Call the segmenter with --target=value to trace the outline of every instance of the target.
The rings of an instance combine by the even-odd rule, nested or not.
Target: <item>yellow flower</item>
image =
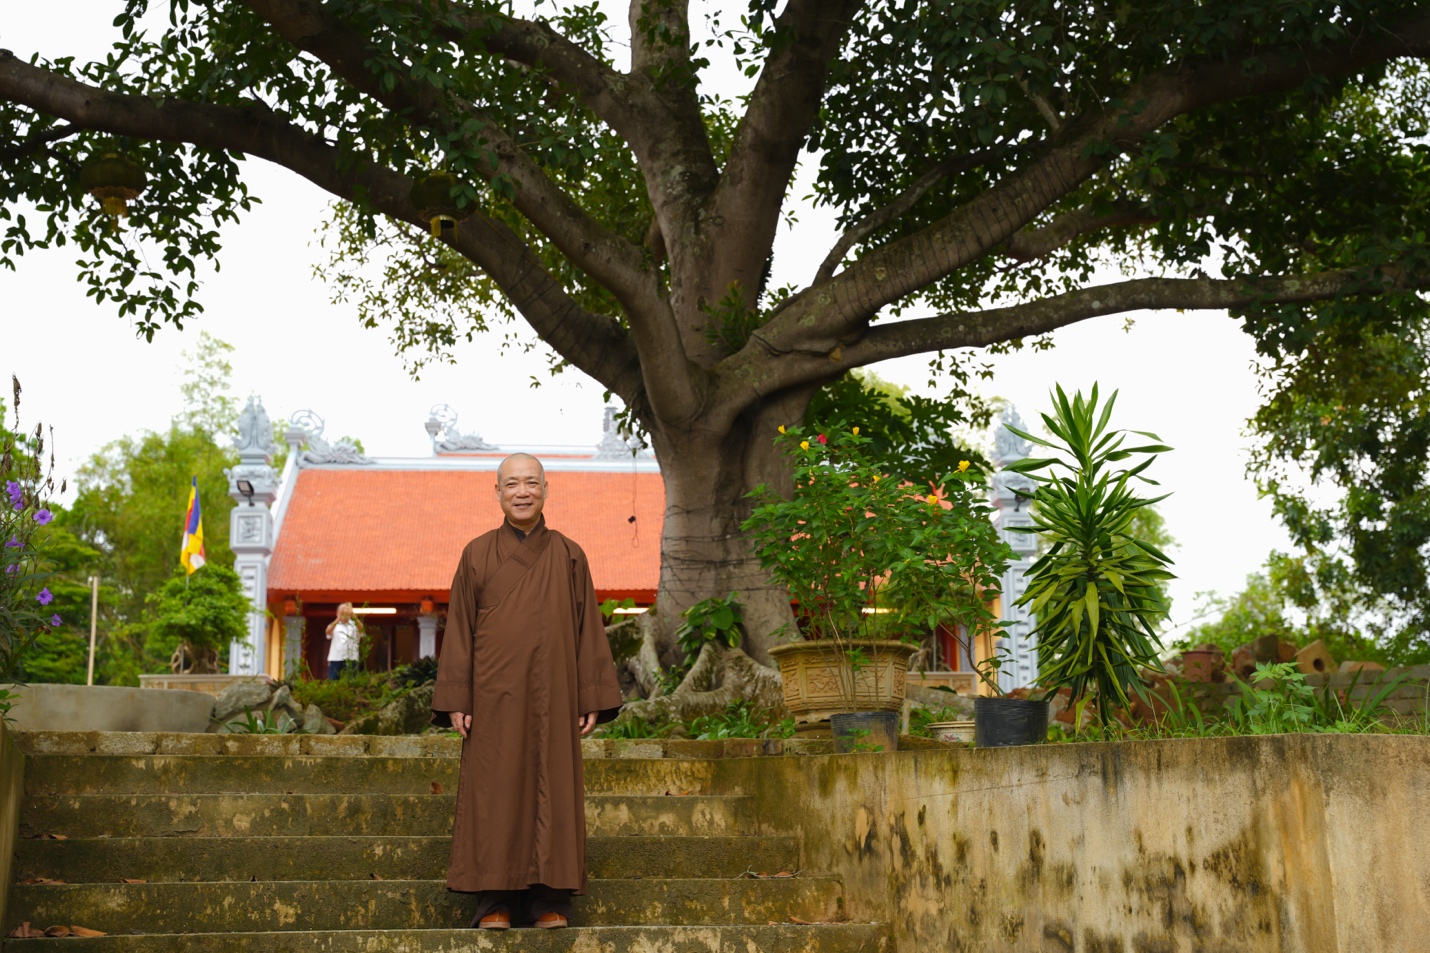
[[[805,440],[800,443],[801,449],[805,450],[809,449],[810,445],[809,441]]]
[[[781,425],[778,428],[778,432],[783,435],[786,431],[785,425]]]
[[[852,427],[852,434],[856,436],[859,435],[860,429],[858,426]]]
[[[961,460],[958,465],[958,472],[965,472],[969,467],[971,463],[967,460]]]
[[[938,498],[935,494],[931,494],[926,497],[928,503],[935,505],[939,503]]]

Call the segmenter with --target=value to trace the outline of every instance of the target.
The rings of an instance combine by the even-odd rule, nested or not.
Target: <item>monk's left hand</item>
[[[578,726],[580,730],[580,736],[585,737],[591,734],[597,726],[599,712],[591,712],[585,714],[578,719]]]

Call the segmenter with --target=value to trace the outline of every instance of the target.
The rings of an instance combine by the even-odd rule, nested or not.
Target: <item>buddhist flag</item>
[[[202,522],[196,477],[194,476],[189,499],[181,550],[181,563],[190,576],[205,564],[205,558]]]

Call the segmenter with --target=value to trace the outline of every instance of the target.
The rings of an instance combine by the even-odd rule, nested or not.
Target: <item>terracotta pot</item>
[[[795,642],[773,647],[769,653],[778,662],[783,681],[785,702],[797,722],[823,721],[835,714],[860,711],[900,711],[903,705],[909,660],[918,650],[918,646],[890,640],[822,640]],[[856,673],[852,671],[846,651],[861,648],[869,661]]]
[[[1220,652],[1216,652],[1204,650],[1188,650],[1182,654],[1182,672],[1185,679],[1192,682],[1212,682],[1216,673],[1220,670],[1224,661]]]

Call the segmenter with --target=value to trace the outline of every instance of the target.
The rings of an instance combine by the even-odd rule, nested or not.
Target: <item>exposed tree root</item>
[[[628,703],[620,717],[623,721],[640,720],[655,722],[679,721],[687,722],[695,718],[723,711],[731,702],[746,700],[780,718],[785,716],[782,681],[778,672],[757,662],[739,648],[731,649],[707,643],[692,668],[673,692]],[[655,685],[658,691],[658,668]]]

